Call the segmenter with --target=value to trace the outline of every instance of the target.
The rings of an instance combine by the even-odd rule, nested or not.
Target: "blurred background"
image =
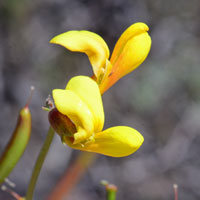
[[[71,30],[89,30],[97,33],[105,39],[111,51],[120,35],[127,27],[136,22],[145,22],[150,28],[150,34],[152,38],[152,49],[146,61],[136,70],[122,79],[103,95],[103,99],[106,119],[105,128],[118,125],[125,125],[133,127],[140,131],[145,138],[143,146],[135,153],[125,158],[113,158],[100,155],[87,170],[73,190],[65,199],[99,200],[104,198],[105,192],[100,182],[103,178],[117,185],[119,189],[117,199],[134,200],[164,200],[173,199],[173,184],[177,183],[179,187],[179,195],[182,200],[195,200],[200,199],[200,147],[200,50],[200,0],[170,0],[166,1],[156,0],[102,0],[98,1],[86,0],[2,0],[0,4],[0,138],[0,153],[2,152],[14,128],[20,108],[24,106],[30,93],[29,89],[32,84],[36,87],[30,107],[32,112],[33,123],[31,140],[22,158],[10,176],[10,178],[16,185],[15,191],[22,195],[25,194],[33,166],[46,135],[49,125],[47,117],[48,113],[40,108],[45,104],[45,100],[54,88],[63,88],[71,77],[77,75],[92,75],[92,70],[86,55],[79,53],[73,53],[60,46],[49,44],[49,40],[56,35]],[[60,138],[56,135],[42,170],[35,193],[35,199],[45,199],[55,186],[72,161],[78,156],[79,152],[62,145]],[[11,196],[0,190],[0,199],[13,199]]]

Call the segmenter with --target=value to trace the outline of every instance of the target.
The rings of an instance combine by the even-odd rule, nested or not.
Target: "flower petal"
[[[110,60],[112,64],[114,64],[120,55],[124,47],[129,40],[136,36],[146,32],[149,30],[148,26],[146,24],[139,22],[137,23],[136,23],[127,28],[120,37],[115,46]]]
[[[93,124],[94,124],[93,120],[93,115],[90,111],[90,110],[84,102],[73,92],[68,90],[56,89],[54,90],[53,91],[53,97],[55,104],[55,105],[59,112],[69,117],[76,126],[78,132],[74,134],[74,143],[82,142],[83,141],[87,138],[91,136],[93,133],[94,128]]]
[[[61,45],[72,51],[76,51],[86,53],[92,65],[95,76],[98,78],[101,73],[102,68],[105,68],[106,61],[109,57],[109,50],[107,45],[103,39],[98,35],[92,32],[88,31],[70,31],[59,35],[53,38],[50,42],[53,43]]]
[[[69,140],[64,141],[71,147],[77,149],[85,151],[94,152],[114,157],[120,157],[127,156],[135,152],[142,145],[143,141],[144,140],[142,135],[136,130],[132,128],[124,126],[116,126],[118,127],[113,127],[106,130],[102,132],[95,134],[94,138],[94,142],[90,142],[87,144],[81,146],[80,144],[73,145]]]
[[[98,132],[102,130],[104,125],[104,112],[103,107],[102,100],[99,88],[96,82],[89,77],[85,76],[76,76],[69,81],[66,87],[66,89],[71,91],[78,95],[81,100],[85,103],[90,110],[93,115],[94,123],[94,132]]]
[[[113,65],[112,71],[110,75],[100,86],[101,93],[105,92],[108,89],[116,82],[121,78],[127,74],[131,72],[141,64],[146,58],[150,50],[151,44],[151,39],[148,33],[143,30],[144,31],[139,33],[141,34],[134,35],[134,36],[130,38],[128,36],[127,40],[128,39],[125,44],[121,42],[124,42],[125,42],[124,35],[123,33],[122,37],[122,41],[121,41],[121,37],[119,40],[119,44],[116,45],[117,50],[114,50],[113,56],[114,54],[116,57],[112,56],[112,58],[111,62]]]
[[[144,33],[134,37],[130,40],[127,43],[124,47],[123,50],[114,65],[112,71],[113,75],[115,73],[118,78],[119,79],[127,74],[131,72],[141,64],[146,58],[150,50],[151,44],[151,39],[148,33]]]

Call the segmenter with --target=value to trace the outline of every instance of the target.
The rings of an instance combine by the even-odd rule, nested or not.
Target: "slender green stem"
[[[105,186],[106,192],[106,200],[116,200],[116,198],[117,186],[113,184],[111,184],[107,181],[106,180],[102,180],[101,183],[101,184]]]
[[[117,192],[116,186],[112,185],[106,187],[107,196],[107,200],[115,200],[116,198],[116,190]]]
[[[44,143],[41,149],[36,162],[32,173],[28,188],[25,200],[32,200],[34,191],[37,181],[41,169],[47,154],[53,139],[54,135],[54,130],[50,127]]]

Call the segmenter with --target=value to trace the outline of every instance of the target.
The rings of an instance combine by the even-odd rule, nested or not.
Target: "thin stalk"
[[[115,200],[116,198],[117,187],[116,186],[112,184],[108,184],[106,187],[106,191],[107,195],[106,193],[107,199],[108,200]]]
[[[102,180],[101,183],[101,184],[105,186],[106,192],[106,200],[115,200],[116,198],[117,186],[113,184],[111,184],[107,181],[106,180]]]
[[[174,193],[174,200],[178,200],[178,185],[176,184],[173,185]]]
[[[95,159],[97,154],[85,152],[81,152],[78,157],[70,166],[62,177],[60,181],[56,184],[56,186],[50,194],[47,200],[60,200],[64,198],[67,199],[67,197],[71,191],[83,175],[91,164]]]
[[[54,130],[50,127],[47,134],[45,141],[39,154],[33,170],[29,184],[25,200],[32,200],[33,196],[33,195],[38,178],[43,164],[49,149],[53,139],[54,135]]]

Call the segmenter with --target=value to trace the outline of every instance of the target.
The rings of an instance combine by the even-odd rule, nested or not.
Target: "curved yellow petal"
[[[76,76],[69,81],[66,87],[66,89],[71,91],[78,95],[81,100],[85,103],[90,110],[93,115],[94,123],[94,132],[98,132],[102,130],[104,125],[104,112],[103,107],[102,100],[99,88],[97,84],[94,80],[89,77],[85,76]]]
[[[118,58],[115,63],[112,70],[113,74],[116,73],[117,76],[118,74],[119,79],[132,71],[142,63],[146,58],[150,50],[151,44],[151,39],[148,33],[143,33],[141,34],[136,36],[127,42],[123,49],[123,50]]]
[[[73,92],[68,90],[56,89],[54,90],[53,91],[53,97],[55,104],[55,105],[59,112],[63,114],[68,116],[76,126],[78,132],[74,134],[74,143],[82,142],[93,134],[94,128],[93,124],[94,124],[93,120],[93,115],[90,111],[90,110],[84,102]]]
[[[142,135],[136,130],[132,128],[124,126],[116,126],[118,127],[113,127],[106,130],[102,132],[95,134],[94,138],[94,142],[87,143],[83,145],[78,144],[74,145],[68,140],[65,141],[70,147],[81,150],[85,151],[94,152],[114,157],[122,157],[127,156],[135,152],[142,145],[143,141],[144,140]]]
[[[114,64],[118,58],[127,42],[134,37],[143,33],[147,32],[149,29],[147,25],[141,22],[139,22],[132,25],[125,30],[118,40],[115,46],[110,60],[112,64]]]
[[[131,72],[141,64],[146,58],[150,50],[151,44],[151,39],[148,33],[146,32],[141,34],[140,34],[133,37],[129,40],[128,41],[123,48],[123,49],[113,66],[112,71],[110,75],[100,86],[101,93],[105,92],[110,87],[121,78],[127,74]]]
[[[70,31],[61,34],[53,38],[50,42],[51,43],[59,44],[72,51],[76,51],[86,53],[92,65],[95,76],[98,78],[101,73],[101,68],[105,68],[106,61],[109,57],[109,50],[107,45],[103,39],[98,35],[92,32],[88,31]]]

